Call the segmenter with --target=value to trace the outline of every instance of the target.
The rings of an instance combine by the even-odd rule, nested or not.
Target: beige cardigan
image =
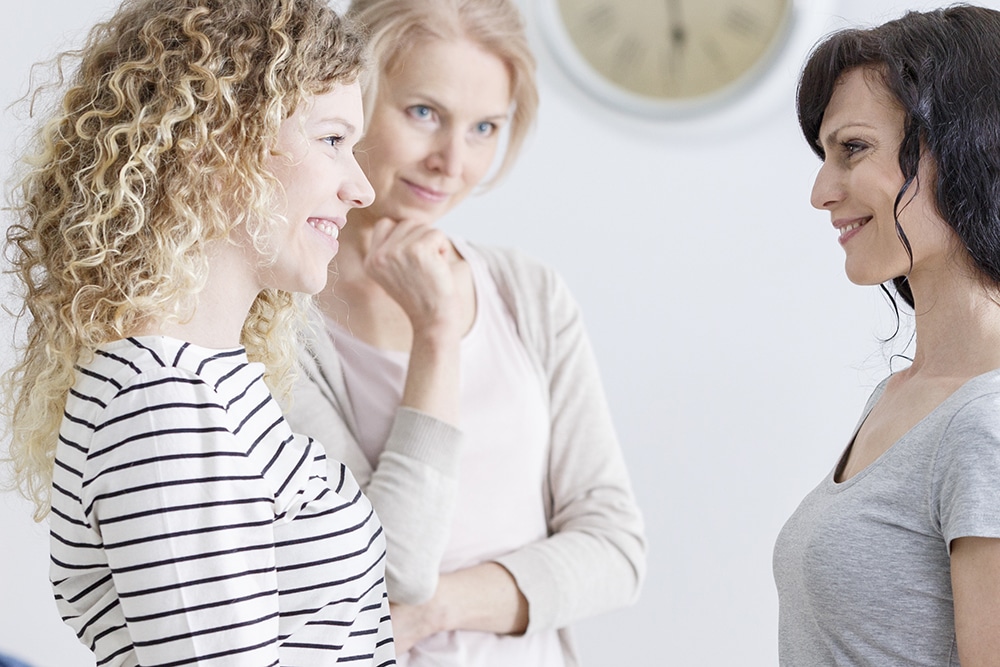
[[[544,498],[549,537],[495,559],[512,574],[529,604],[529,632],[559,628],[569,666],[578,664],[564,628],[575,621],[629,604],[637,598],[646,567],[643,522],[635,502],[590,345],[577,305],[556,272],[516,251],[474,246],[485,260],[532,359],[550,405],[551,435]],[[287,417],[294,430],[321,440],[331,458],[344,462],[356,477],[384,524],[388,544],[386,574],[390,598],[401,603],[418,604],[428,600],[436,590],[439,566],[448,538],[455,497],[461,433],[450,425],[413,410],[400,407],[377,467],[373,469],[358,445],[354,418],[337,353],[318,316],[306,347],[300,355],[301,372]]]

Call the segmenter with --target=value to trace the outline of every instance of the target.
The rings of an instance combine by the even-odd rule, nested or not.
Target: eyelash
[[[846,156],[851,157],[864,150],[868,146],[864,143],[857,140],[849,140],[841,142],[841,146],[843,151]]]
[[[340,135],[332,135],[321,138],[321,140],[326,143],[333,148],[338,148],[343,142],[345,138]]]
[[[409,115],[417,120],[423,121],[431,119],[434,115],[434,111],[429,106],[423,105],[414,105],[405,109]]]

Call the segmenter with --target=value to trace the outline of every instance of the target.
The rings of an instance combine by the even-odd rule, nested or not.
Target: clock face
[[[789,31],[795,0],[549,0],[554,21],[560,34],[560,49],[572,51],[568,58],[578,61],[573,67],[591,84],[597,79],[596,87],[617,90],[655,104],[683,106],[714,98],[753,77],[783,41]]]

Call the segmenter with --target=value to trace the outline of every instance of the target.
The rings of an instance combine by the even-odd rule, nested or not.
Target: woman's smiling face
[[[814,207],[828,211],[846,254],[845,269],[851,282],[866,285],[880,284],[899,276],[911,276],[946,260],[954,246],[955,234],[937,212],[934,200],[934,167],[929,157],[922,158],[917,179],[912,183],[900,202],[898,219],[913,252],[912,263],[896,231],[894,211],[896,198],[905,181],[899,163],[899,150],[904,134],[905,113],[885,88],[875,70],[858,68],[846,72],[840,77],[824,113],[819,138],[825,157],[812,191],[811,202]]]
[[[452,41],[430,39],[415,43],[379,80],[378,99],[372,112],[368,130],[359,153],[362,164],[377,194],[377,204],[363,215],[371,220],[386,217],[396,220],[413,219],[434,223],[468,195],[485,177],[496,155],[500,130],[508,121],[511,103],[511,79],[508,66],[495,55],[467,40]]]
[[[268,237],[268,245],[274,260],[261,270],[261,287],[313,294],[319,292],[326,284],[329,264],[339,248],[337,239],[351,209],[370,205],[375,193],[357,162],[353,149],[363,133],[363,115],[360,85],[355,82],[305,100],[295,112],[282,123],[270,167],[283,188],[278,197],[277,211],[286,219],[287,225],[275,225]]]

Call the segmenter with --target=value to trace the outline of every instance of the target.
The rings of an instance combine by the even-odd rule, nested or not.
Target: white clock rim
[[[780,64],[788,62],[795,64],[797,74],[803,63],[806,55],[824,33],[835,0],[791,0],[791,7],[781,37],[768,49],[768,53],[746,72],[730,84],[713,93],[683,100],[657,100],[639,95],[611,83],[584,59],[571,39],[559,14],[558,0],[528,0],[547,46],[569,78],[593,98],[614,109],[650,119],[694,122],[728,113],[740,113],[762,105],[761,99],[774,92],[774,80],[783,80]]]

